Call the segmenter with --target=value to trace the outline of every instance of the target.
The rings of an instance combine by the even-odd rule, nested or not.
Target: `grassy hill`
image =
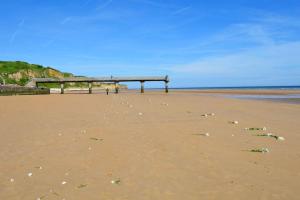
[[[34,64],[30,64],[26,62],[16,61],[0,61],[0,80],[2,84],[4,78],[6,84],[15,84],[23,86],[31,79],[34,78],[57,78],[72,77],[73,75],[74,74],[61,72],[60,71],[50,67],[44,67],[40,65]]]
[[[5,81],[6,84],[14,84],[18,85],[23,86],[29,81],[33,78],[57,78],[76,77],[71,73],[61,72],[51,67],[45,67],[40,65],[34,64],[30,64],[26,62],[16,61],[0,61],[0,85]],[[66,88],[71,87],[87,87],[87,83],[69,83],[64,85]],[[108,83],[95,83],[93,87],[106,88],[106,87],[113,88],[115,85]],[[50,84],[38,84],[41,86],[51,88],[56,88],[61,87],[57,84],[52,83]],[[127,88],[127,85],[120,85],[120,88]]]

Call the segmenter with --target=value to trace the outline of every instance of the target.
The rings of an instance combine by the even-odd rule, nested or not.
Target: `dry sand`
[[[15,199],[30,200],[44,199],[87,200],[107,199],[112,200],[144,200],[168,199],[173,200],[226,199],[285,199],[289,200],[300,199],[300,105],[248,100],[229,99],[211,96],[204,96],[197,93],[170,93],[153,92],[144,94],[130,93],[107,96],[103,94],[77,94],[34,96],[22,96],[0,97],[0,199],[7,200]],[[259,133],[272,133],[284,137],[286,141],[279,141],[269,137],[252,136]],[[267,147],[270,153],[253,153],[245,150]],[[267,127],[267,131],[245,131],[244,127],[263,127]],[[201,117],[206,113],[215,113],[215,116]],[[234,125],[227,122],[235,120],[240,123]],[[200,135],[208,132],[210,136]]]

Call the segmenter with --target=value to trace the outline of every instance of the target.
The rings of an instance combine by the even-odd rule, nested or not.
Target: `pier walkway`
[[[168,93],[168,85],[169,81],[170,81],[168,76],[142,76],[122,77],[117,77],[111,76],[109,77],[98,77],[94,78],[84,77],[74,77],[57,79],[51,78],[33,78],[29,83],[29,85],[34,86],[38,88],[38,84],[41,83],[55,83],[60,84],[61,88],[61,94],[64,94],[64,84],[67,83],[85,82],[88,83],[88,87],[90,95],[92,92],[92,83],[98,82],[109,83],[114,83],[115,85],[115,93],[118,93],[119,89],[118,83],[123,82],[140,82],[141,84],[141,90],[140,88],[141,93],[144,93],[144,84],[146,81],[149,82],[153,82],[158,81],[165,82],[165,92]]]

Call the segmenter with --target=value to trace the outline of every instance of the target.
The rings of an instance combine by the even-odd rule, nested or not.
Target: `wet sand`
[[[190,200],[209,199],[283,199],[294,200],[299,199],[300,171],[300,130],[299,126],[300,116],[300,105],[250,100],[229,99],[215,96],[203,95],[198,92],[171,92],[167,94],[147,91],[143,94],[129,92],[116,95],[94,94],[75,94],[36,96],[10,96],[0,97],[0,199],[61,199],[69,200],[90,199],[108,199],[112,200],[123,199],[137,200],[150,199]],[[254,134],[272,133],[283,137],[287,140],[279,141],[270,137],[258,137]],[[270,153],[256,153],[245,150],[268,147]],[[267,131],[245,131],[245,127],[267,127]],[[206,113],[215,113],[214,116],[202,117]],[[237,120],[238,124],[228,123]],[[208,132],[210,136],[203,136]]]

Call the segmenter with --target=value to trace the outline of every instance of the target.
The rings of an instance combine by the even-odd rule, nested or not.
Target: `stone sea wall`
[[[0,85],[0,96],[20,95],[35,95],[46,94],[50,94],[50,89],[46,88],[34,88],[30,87],[14,86],[6,86]]]

